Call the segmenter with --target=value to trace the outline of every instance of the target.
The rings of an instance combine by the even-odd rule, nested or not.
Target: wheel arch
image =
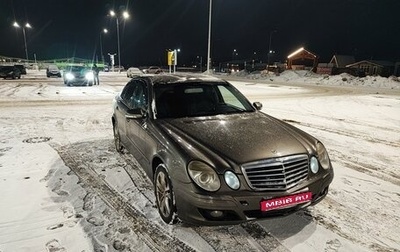
[[[160,164],[164,164],[164,167],[167,171],[168,173],[168,169],[165,163],[160,157],[157,156],[153,158],[152,163],[152,175],[151,173],[152,177],[151,180],[154,181],[154,174],[155,176],[156,169]]]

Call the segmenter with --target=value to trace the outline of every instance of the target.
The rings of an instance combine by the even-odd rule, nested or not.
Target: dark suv
[[[0,78],[5,78],[3,79],[9,78],[14,79],[18,78],[19,80],[21,77],[21,71],[15,66],[0,66]]]

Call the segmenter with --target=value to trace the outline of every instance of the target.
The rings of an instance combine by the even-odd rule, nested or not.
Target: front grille
[[[308,174],[308,155],[295,155],[285,157],[268,159],[247,163],[241,166],[244,175],[250,187],[255,190],[285,190],[294,187],[301,181],[307,178]]]

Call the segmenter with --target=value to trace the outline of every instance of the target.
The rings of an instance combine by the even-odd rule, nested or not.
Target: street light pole
[[[180,51],[180,49],[174,49],[174,58],[173,71],[174,75],[176,72],[177,58],[178,51],[179,53]]]
[[[23,35],[24,39],[24,46],[25,48],[26,60],[29,61],[28,52],[26,37],[26,34],[25,27],[28,28],[32,28],[29,23],[26,23],[25,26],[22,26]],[[16,22],[14,22],[13,26],[16,27],[20,28],[19,24]]]
[[[210,0],[209,13],[209,19],[208,36],[208,43],[207,60],[207,74],[210,74],[210,70],[211,52],[211,28],[212,6],[212,0]]]
[[[108,30],[107,29],[103,29],[103,30],[104,31],[100,32],[100,50],[102,62],[104,64],[105,59],[104,58],[103,50],[102,41],[102,33],[109,33],[108,32]]]
[[[27,62],[29,59],[28,52],[26,38],[26,34],[25,29],[26,28],[22,27],[24,39],[25,51]]]
[[[117,47],[118,53],[118,71],[120,74],[121,70],[121,64],[120,49],[120,45],[119,30],[119,19],[117,16],[116,20],[117,30],[117,37],[118,49]]]
[[[121,64],[120,49],[120,45],[119,28],[119,18],[114,11],[111,10],[110,13],[111,16],[116,17],[117,35],[118,58],[118,65],[119,63],[118,70],[119,74],[121,71]],[[124,19],[127,19],[129,16],[128,12],[124,11],[122,15]]]
[[[267,62],[267,73],[269,72],[270,56],[272,52],[271,49],[272,38],[272,34],[276,32],[276,30],[274,30],[270,32],[269,41],[268,53]]]

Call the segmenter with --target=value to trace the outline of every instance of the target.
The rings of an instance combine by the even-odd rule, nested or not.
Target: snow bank
[[[400,80],[398,77],[392,76],[388,78],[377,76],[355,77],[351,75],[344,73],[337,75],[323,75],[317,74],[313,72],[304,70],[287,70],[277,75],[272,72],[268,72],[264,71],[255,73],[248,74],[243,71],[233,75],[234,76],[247,78],[252,79],[268,80],[272,82],[306,83],[311,84],[324,85],[347,86],[374,87],[375,88],[400,89]]]

